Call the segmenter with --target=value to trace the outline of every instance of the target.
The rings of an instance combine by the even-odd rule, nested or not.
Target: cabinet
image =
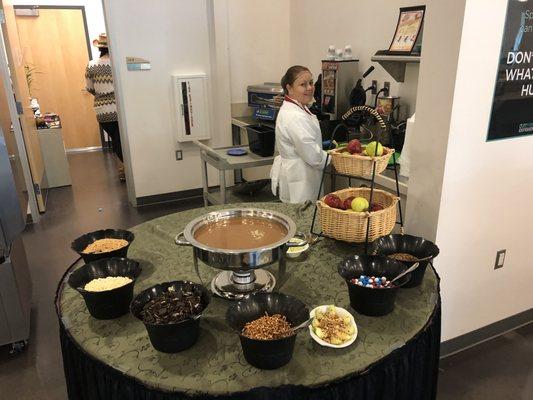
[[[46,188],[51,188],[71,185],[71,179],[69,167],[62,135],[62,128],[51,128],[49,129],[38,129],[37,132],[39,139],[44,166],[46,179]]]

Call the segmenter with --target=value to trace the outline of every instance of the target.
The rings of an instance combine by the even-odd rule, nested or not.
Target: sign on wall
[[[508,138],[533,134],[533,1],[508,0],[507,14],[502,42],[492,108],[487,137],[487,141]]]

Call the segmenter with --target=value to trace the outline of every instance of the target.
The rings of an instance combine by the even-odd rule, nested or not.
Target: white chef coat
[[[318,119],[305,107],[290,98],[294,103],[284,100],[277,117],[275,132],[276,147],[279,154],[275,159],[270,174],[272,185],[272,191],[276,196],[278,188],[280,200],[286,203],[301,203],[307,200],[316,201],[327,153],[322,149],[322,136]]]

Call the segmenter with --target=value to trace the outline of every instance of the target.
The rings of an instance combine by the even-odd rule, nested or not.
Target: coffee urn
[[[322,91],[321,104],[322,113],[329,114],[331,120],[338,120],[350,107],[350,94],[358,79],[358,60],[354,59],[348,60],[322,60],[322,78],[321,87]]]

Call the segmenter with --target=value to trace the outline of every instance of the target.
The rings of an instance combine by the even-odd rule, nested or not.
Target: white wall
[[[230,64],[231,98],[231,103],[247,103],[246,87],[251,84],[256,84],[266,82],[279,82],[289,65],[290,2],[286,0],[270,0],[266,3],[262,0],[229,0],[228,6],[229,42]]]
[[[248,84],[269,81],[278,82],[289,65],[298,64],[309,66],[316,78],[320,72],[322,60],[329,45],[334,44],[339,48],[351,43],[354,55],[360,59],[359,70],[361,74],[371,65],[375,65],[376,69],[366,80],[369,87],[371,79],[377,79],[382,87],[384,81],[391,81],[391,94],[401,96],[409,114],[414,113],[418,75],[418,64],[408,64],[405,83],[397,83],[378,63],[371,63],[370,58],[378,50],[388,48],[396,25],[399,8],[421,3],[414,0],[378,0],[336,0],[325,3],[319,0],[273,0],[268,2],[268,7],[264,7],[264,2],[260,0],[233,0],[228,3],[231,103],[246,102],[246,88]]]
[[[320,72],[321,62],[325,57],[328,47],[332,44],[339,48],[343,48],[347,43],[351,45],[354,56],[359,59],[359,73],[364,73],[372,64],[377,68],[365,79],[364,86],[370,86],[372,79],[378,80],[380,89],[385,81],[391,82],[391,94],[403,97],[401,101],[408,108],[403,110],[410,115],[414,112],[418,71],[418,64],[408,64],[405,83],[397,83],[378,63],[372,63],[370,59],[377,50],[388,49],[396,26],[400,7],[416,5],[428,2],[416,0],[331,0],[327,2],[319,0],[291,0],[291,17],[290,34],[291,38],[290,55],[290,64],[300,64],[308,66],[317,77]]]
[[[413,153],[407,210],[410,223],[407,228],[409,232],[435,239],[441,250],[436,266],[441,278],[443,313],[442,340],[448,340],[527,310],[533,306],[533,292],[524,287],[524,283],[533,280],[530,255],[533,214],[530,207],[533,196],[533,159],[530,155],[533,147],[533,136],[486,143],[486,138],[507,5],[507,0],[466,0],[462,30],[458,29],[463,19],[463,7],[450,7],[445,3],[432,1],[428,9],[431,20],[424,38],[425,57],[421,66],[417,104],[417,119],[414,133],[418,145]],[[496,251],[507,248],[506,264],[502,269],[494,270]],[[487,24],[490,20],[490,29],[479,29]],[[457,54],[457,41],[460,40],[460,50]]]
[[[120,0],[106,2],[112,59],[118,62],[116,66],[118,101],[123,121],[124,146],[131,149],[131,169],[128,174],[130,198],[159,194],[201,187],[201,181],[197,149],[184,144],[184,161],[175,162],[174,151],[177,147],[172,133],[174,129],[171,113],[170,88],[170,74],[179,72],[212,71],[212,101],[214,116],[212,146],[231,144],[229,103],[246,102],[246,85],[268,81],[278,81],[288,66],[295,63],[309,65],[317,76],[326,47],[332,42],[340,46],[351,42],[355,54],[361,58],[361,73],[370,65],[370,57],[376,50],[386,48],[393,33],[400,6],[410,5],[416,2],[382,1],[377,4],[369,0],[354,2],[346,0],[333,2],[326,8],[320,1],[272,0],[266,8],[264,2],[256,0],[159,1],[156,7]],[[409,108],[413,110],[419,66],[409,66],[407,73],[407,83],[397,85],[379,65],[371,78],[392,82],[392,93],[404,96]],[[148,58],[153,63],[151,72],[127,72],[124,59],[127,55]],[[354,24],[354,16],[360,16],[360,25]],[[218,180],[211,174],[210,179],[214,185]]]
[[[448,145],[437,236],[443,254],[439,262],[445,299],[443,339],[456,336],[529,309],[533,306],[533,292],[524,287],[524,282],[531,282],[533,278],[531,255],[531,229],[533,225],[531,202],[533,195],[533,136],[491,142],[486,141],[507,4],[507,0],[467,0]],[[493,270],[496,252],[501,249],[507,249],[505,266],[498,270]],[[466,271],[474,279],[467,283],[462,276]],[[487,21],[491,21],[491,29],[478,30]]]
[[[131,157],[131,171],[135,198],[202,187],[199,152],[192,144],[178,145],[174,136],[175,126],[172,109],[171,74],[206,72],[210,78],[212,114],[212,146],[227,145],[231,139],[229,107],[229,89],[219,82],[227,65],[222,52],[218,60],[217,49],[223,52],[225,46],[215,35],[213,24],[215,9],[212,1],[172,0],[157,1],[157,5],[123,0],[106,0],[105,7],[112,59],[115,67],[123,139]],[[143,57],[151,62],[151,71],[127,71],[125,56]],[[175,161],[175,149],[183,148],[183,160]],[[214,174],[210,183],[217,184]],[[225,30],[222,26],[221,37]]]
[[[454,8],[436,0],[427,3],[423,44],[423,56],[420,67],[416,107],[417,111],[415,128],[410,134],[413,145],[411,151],[410,164],[409,190],[406,207],[406,231],[435,241],[441,201],[441,193],[449,132],[450,118],[454,96],[454,91],[461,36],[465,0],[455,1]]]
[[[84,6],[86,15],[88,32],[91,45],[91,49],[93,58],[98,58],[99,54],[97,49],[92,44],[92,40],[98,37],[100,33],[105,32],[105,23],[102,4],[102,0],[21,0],[12,0],[12,5],[37,5],[44,6],[48,5],[59,6]]]

